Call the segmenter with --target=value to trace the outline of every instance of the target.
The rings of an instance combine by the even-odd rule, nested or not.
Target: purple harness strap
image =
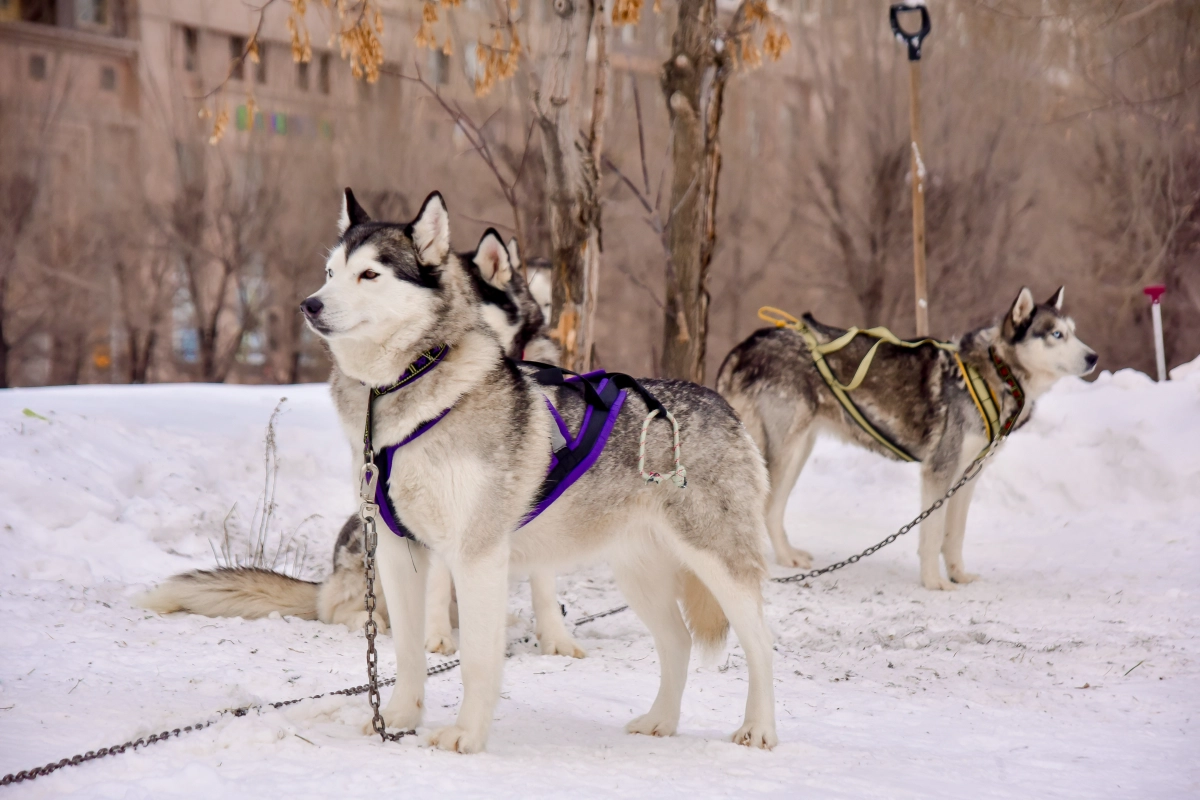
[[[394,453],[400,448],[410,443],[428,431],[450,412],[451,408],[447,408],[434,418],[422,424],[399,443],[384,448],[380,454],[382,462],[379,466],[380,472],[375,491],[375,503],[379,507],[381,519],[392,532],[404,538],[413,538],[412,533],[399,521],[387,491]]]

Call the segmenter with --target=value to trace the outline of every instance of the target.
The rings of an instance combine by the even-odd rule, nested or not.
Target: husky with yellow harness
[[[759,330],[729,352],[719,372],[717,388],[738,413],[766,459],[771,483],[765,518],[778,562],[788,567],[810,567],[811,555],[790,545],[782,523],[788,497],[812,449],[817,433],[827,432],[896,460],[922,462],[922,508],[939,499],[981,451],[1028,420],[1035,400],[1062,377],[1086,375],[1096,366],[1097,355],[1075,335],[1074,321],[1062,314],[1063,288],[1039,306],[1028,289],[1023,289],[1001,321],[948,342],[900,340],[884,328],[843,330],[821,324],[807,314],[802,321],[776,309],[763,309],[759,315],[776,326]],[[974,483],[969,483],[921,525],[919,552],[922,584],[928,589],[949,589],[977,578],[965,570],[962,554],[966,520]],[[949,581],[940,573],[939,554],[944,558]]]

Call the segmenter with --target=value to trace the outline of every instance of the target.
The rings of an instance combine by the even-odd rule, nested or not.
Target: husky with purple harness
[[[450,248],[448,213],[440,195],[431,195],[412,224],[373,222],[347,192],[340,240],[328,259],[325,285],[302,304],[309,326],[326,340],[338,368],[330,388],[345,432],[358,454],[354,480],[368,459],[387,472],[380,507],[389,506],[391,532],[379,526],[377,570],[390,612],[399,675],[382,717],[390,728],[409,729],[422,725],[425,702],[424,601],[430,551],[445,560],[453,575],[458,597],[464,698],[455,723],[438,728],[429,741],[442,749],[473,753],[485,747],[501,685],[509,572],[537,567],[559,569],[602,558],[611,565],[620,589],[654,636],[661,666],[661,687],[649,711],[627,725],[629,732],[663,736],[676,733],[692,640],[719,647],[732,625],[745,651],[749,687],[745,719],[733,740],[756,748],[775,745],[771,636],[763,619],[761,585],[764,574],[766,473],[759,452],[727,404],[713,391],[685,382],[555,374],[507,360],[485,327],[467,270]],[[674,482],[648,471],[652,466],[674,474]],[[686,454],[687,478],[679,466],[679,452]]]

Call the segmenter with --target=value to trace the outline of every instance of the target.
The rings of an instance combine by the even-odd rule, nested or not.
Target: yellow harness
[[[957,345],[932,339],[913,341],[901,340],[883,326],[864,330],[854,327],[838,338],[826,343],[820,343],[811,329],[801,320],[777,308],[764,306],[757,313],[761,319],[778,327],[787,327],[797,332],[807,345],[817,370],[850,417],[867,433],[902,460],[912,462],[919,460],[876,429],[865,417],[849,396],[864,380],[877,350],[882,343],[913,349],[927,345],[931,345],[952,354],[984,425],[990,447],[1000,434],[999,406],[996,396],[976,368],[964,362],[959,355]],[[825,358],[828,354],[840,351],[859,335],[867,335],[877,339],[860,362],[849,384],[842,384],[833,373]]]

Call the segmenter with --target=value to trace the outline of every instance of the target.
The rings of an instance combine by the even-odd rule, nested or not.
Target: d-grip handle
[[[908,57],[910,61],[920,60],[922,43],[931,31],[931,20],[927,7],[922,3],[898,3],[891,6],[889,12],[890,23],[895,36],[908,46]],[[913,33],[904,30],[899,21],[899,15],[904,12],[911,12],[919,11],[921,18],[921,25],[919,30]]]

